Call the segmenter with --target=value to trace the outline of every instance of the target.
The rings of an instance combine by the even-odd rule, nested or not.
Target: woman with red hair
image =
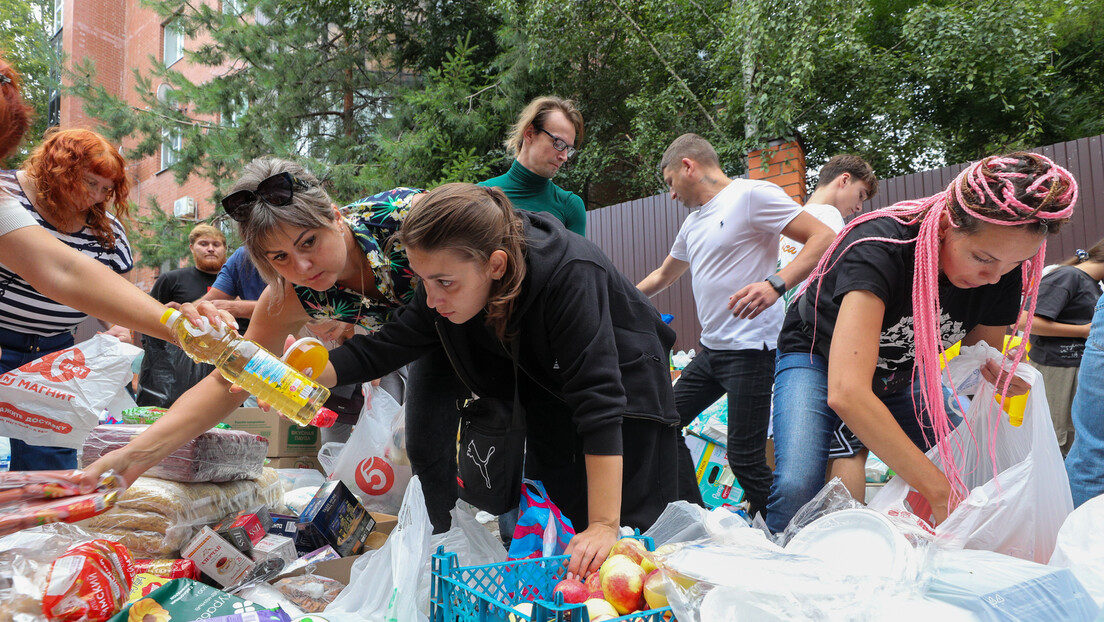
[[[129,187],[122,158],[100,135],[81,129],[53,133],[32,155],[22,171],[0,171],[0,374],[47,354],[73,345],[73,328],[89,314],[106,321],[120,323],[161,339],[172,340],[172,335],[158,320],[166,308],[119,275],[129,272],[132,266],[129,243],[119,220],[107,210],[109,205],[125,216]],[[0,161],[16,148],[29,123],[30,109],[20,100],[18,73],[0,58]],[[11,470],[28,470],[76,467],[75,449],[33,447],[13,438]],[[200,316],[189,303],[181,309],[194,321]]]

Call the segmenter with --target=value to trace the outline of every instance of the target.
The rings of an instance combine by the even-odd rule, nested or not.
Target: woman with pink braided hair
[[[847,457],[867,447],[928,500],[937,522],[944,520],[967,492],[952,467],[945,475],[923,452],[953,428],[941,385],[940,354],[957,341],[969,346],[984,341],[1000,348],[1008,327],[1024,310],[1031,318],[1045,255],[1045,238],[1070,219],[1078,188],[1070,173],[1043,156],[1028,152],[986,158],[966,168],[944,192],[916,201],[903,202],[854,218],[827,251],[788,312],[779,338],[774,397],[774,434],[776,466],[766,522],[771,531],[783,531],[797,510],[823,488],[828,457]],[[1022,355],[1019,351],[1008,361],[989,361],[980,371],[1004,395],[1022,395],[1029,387],[1011,374]]]

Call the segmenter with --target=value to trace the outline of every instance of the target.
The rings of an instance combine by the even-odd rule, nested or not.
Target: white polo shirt
[[[736,179],[698,210],[691,213],[682,226],[670,252],[671,257],[689,263],[698,318],[702,327],[701,342],[705,347],[718,350],[775,349],[784,314],[781,302],[776,303],[752,320],[735,318],[727,307],[730,296],[748,284],[760,282],[775,272],[778,259],[779,237],[784,229],[803,209],[777,185],[771,182]]]

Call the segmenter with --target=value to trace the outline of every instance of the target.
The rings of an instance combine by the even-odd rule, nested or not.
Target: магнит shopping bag
[[[99,416],[132,377],[131,363],[143,351],[135,346],[121,342],[113,336],[101,333],[75,346],[46,355],[0,376],[0,435],[19,439],[31,445],[64,447],[80,449],[92,429],[99,424]]]
[[[940,443],[951,449],[957,468],[970,493],[936,530],[937,542],[943,547],[988,550],[1046,564],[1053,552],[1058,531],[1073,507],[1068,480],[1052,425],[1041,375],[1029,365],[1020,363],[1015,373],[1033,387],[1027,397],[1023,424],[1017,428],[1009,423],[1009,416],[994,398],[995,388],[983,379],[963,422]],[[921,496],[898,476],[891,479],[872,501],[869,507],[885,512],[905,509],[931,521],[930,511]],[[976,360],[1001,359],[1001,352],[982,344],[962,349],[960,356],[975,355]],[[933,447],[926,455],[942,469],[937,448]]]
[[[563,555],[570,540],[576,533],[571,522],[549,498],[541,481],[523,479],[518,519],[513,535],[508,556],[510,560]]]
[[[331,479],[340,479],[361,501],[369,511],[395,514],[399,511],[406,488],[411,476],[411,468],[405,453],[405,423],[404,410],[388,392],[378,387],[367,385],[370,394],[349,439],[345,444],[327,443],[320,452],[319,458]]]

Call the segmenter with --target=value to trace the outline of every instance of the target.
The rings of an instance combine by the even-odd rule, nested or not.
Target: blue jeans
[[[766,442],[771,410],[770,399],[776,351],[750,349],[727,351],[704,348],[683,371],[674,387],[675,406],[680,417],[680,428],[688,425],[703,411],[723,395],[728,394],[728,439],[726,450],[730,468],[749,501],[748,515],[752,516],[765,510],[771,483],[771,472],[766,460]],[[685,442],[679,441],[679,494],[681,499],[702,505],[691,456]]]
[[[0,329],[0,373],[5,373],[50,353],[70,347],[75,344],[73,334],[68,332],[49,337],[41,337]],[[76,449],[68,448],[30,445],[21,440],[12,438],[10,442],[11,446],[11,460],[9,470],[14,471],[47,470],[66,470],[78,468]]]
[[[827,405],[828,362],[821,356],[807,353],[787,353],[779,355],[775,375],[774,400],[774,426],[775,472],[767,509],[766,522],[769,529],[776,533],[784,530],[798,510],[824,487],[830,446],[833,432],[842,420]],[[931,439],[926,438],[917,420],[912,390],[905,390],[880,398],[915,445],[925,450],[930,447]]]
[[[1065,462],[1075,508],[1092,498],[1104,493],[1104,409],[1101,405],[1104,401],[1104,297],[1101,297],[1096,307],[1078,375],[1078,387],[1072,403],[1071,416],[1075,432],[1073,443]]]

